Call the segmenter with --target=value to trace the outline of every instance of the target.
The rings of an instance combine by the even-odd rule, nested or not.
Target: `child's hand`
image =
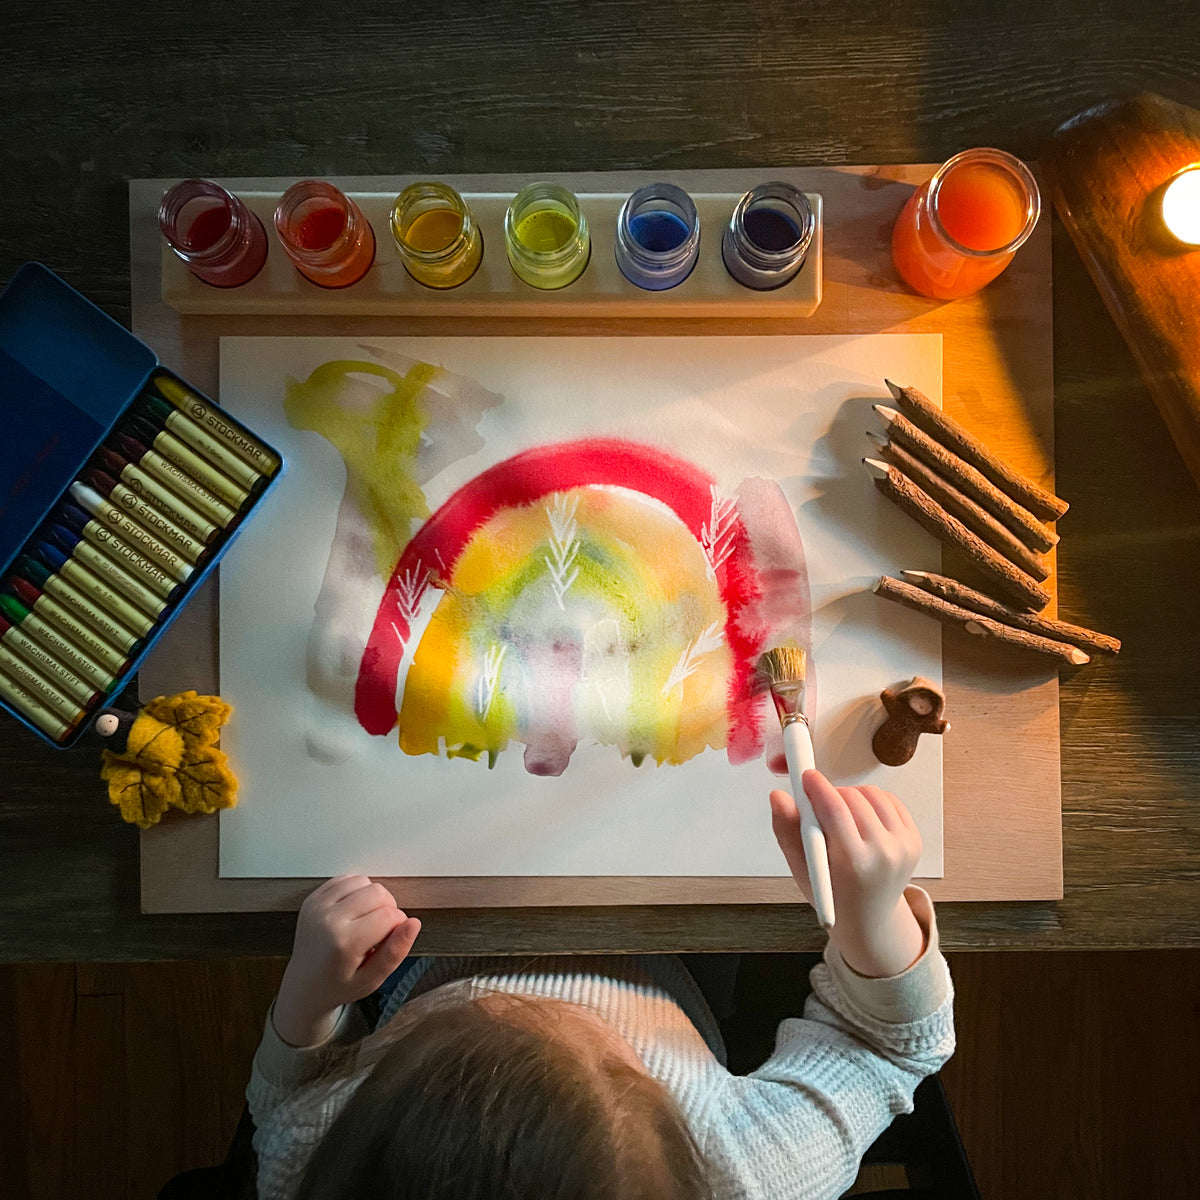
[[[365,997],[377,988],[409,953],[421,928],[418,918],[407,918],[389,891],[363,875],[345,875],[328,880],[307,897],[300,908],[292,955],[283,976],[273,1015],[275,1030],[283,1040],[295,1046],[312,1046],[329,1037],[341,1006]]]
[[[884,977],[902,973],[924,950],[924,934],[903,896],[921,852],[921,836],[905,806],[893,795],[875,786],[835,788],[818,770],[805,771],[802,784],[826,838],[836,920],[829,936],[847,964],[863,976]],[[774,833],[796,881],[810,900],[806,863],[795,802],[787,792],[778,789],[770,795]]]

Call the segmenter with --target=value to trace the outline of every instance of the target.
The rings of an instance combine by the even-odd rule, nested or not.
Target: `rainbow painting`
[[[940,395],[941,339],[934,335],[851,337],[299,337],[222,339],[220,399],[287,457],[287,475],[223,560],[220,581],[220,692],[235,708],[222,740],[240,783],[240,804],[220,819],[221,876],[307,878],[356,871],[403,878],[411,904],[551,904],[795,899],[770,828],[767,792],[787,781],[779,720],[755,669],[764,650],[791,643],[809,652],[807,707],[818,761],[838,781],[902,785],[927,843],[923,874],[941,871],[941,745],[927,738],[910,764],[890,774],[869,752],[881,691],[915,675],[941,679],[939,626],[870,595],[872,580],[907,567],[939,569],[938,543],[879,498],[858,462],[886,374]],[[688,889],[646,890],[645,879],[692,879]],[[522,881],[519,892],[487,886],[496,878]]]
[[[807,585],[801,540],[785,500],[774,482],[752,478],[727,497],[703,470],[654,448],[624,440],[594,438],[539,447],[497,463],[459,490],[428,519],[404,549],[389,579],[362,657],[355,694],[356,717],[369,734],[397,734],[405,753],[490,758],[521,743],[525,768],[535,775],[561,775],[582,738],[615,748],[638,766],[647,756],[662,764],[679,764],[708,749],[724,751],[735,764],[763,753],[765,705],[754,667],[765,646],[807,627]]]

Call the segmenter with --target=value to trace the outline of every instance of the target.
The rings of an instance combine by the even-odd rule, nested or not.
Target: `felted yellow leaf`
[[[171,771],[177,768],[183,759],[185,750],[184,739],[176,728],[143,711],[134,721],[130,729],[126,747],[120,757],[138,763],[151,772]]]
[[[178,728],[187,746],[199,748],[217,743],[219,729],[227,720],[233,709],[218,696],[198,695],[193,689],[174,695],[157,697],[144,706],[143,712],[167,724]]]
[[[147,829],[158,821],[167,808],[179,801],[179,784],[176,776],[159,774],[143,770],[141,766],[104,749],[102,756],[101,778],[108,782],[109,801],[118,807],[123,820]]]
[[[233,807],[236,803],[237,780],[226,764],[226,757],[220,750],[210,747],[201,755],[189,759],[181,765],[177,773],[180,796],[176,803],[183,811],[211,813],[223,808]]]

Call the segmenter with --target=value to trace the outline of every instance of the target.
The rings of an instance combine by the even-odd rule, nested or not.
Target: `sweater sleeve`
[[[285,1109],[285,1103],[295,1100],[298,1092],[324,1072],[332,1056],[368,1033],[367,1024],[357,1005],[344,1006],[330,1035],[321,1043],[308,1047],[296,1047],[284,1041],[274,1029],[273,1002],[266,1019],[263,1036],[254,1058],[246,1095],[255,1130],[253,1144],[258,1158],[259,1196],[265,1199],[290,1195],[314,1146],[335,1118],[345,1097],[314,1098],[312,1102]]]
[[[899,976],[872,980],[853,972],[831,945],[811,974],[813,989],[802,1018],[782,1021],[772,1057],[752,1075],[731,1078],[714,1101],[705,1125],[703,1143],[721,1198],[802,1198],[806,1200],[839,1196],[853,1183],[863,1153],[899,1112],[911,1112],[913,1092],[923,1077],[936,1072],[954,1051],[953,994],[948,968],[940,952],[932,902],[923,889],[910,884],[904,895],[926,935],[926,947],[918,960]]]

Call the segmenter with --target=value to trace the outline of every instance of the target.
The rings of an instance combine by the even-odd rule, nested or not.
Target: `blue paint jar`
[[[700,238],[700,219],[694,203],[685,191],[669,183],[654,183],[640,188],[627,198],[618,214],[615,248],[616,261],[624,276],[637,286],[647,290],[666,290],[683,282],[693,270],[698,257]]]
[[[740,197],[722,237],[722,257],[729,274],[741,284],[755,290],[769,290],[783,286],[797,275],[803,266],[815,229],[815,218],[810,204],[804,193],[784,182],[769,182],[758,186]]]

